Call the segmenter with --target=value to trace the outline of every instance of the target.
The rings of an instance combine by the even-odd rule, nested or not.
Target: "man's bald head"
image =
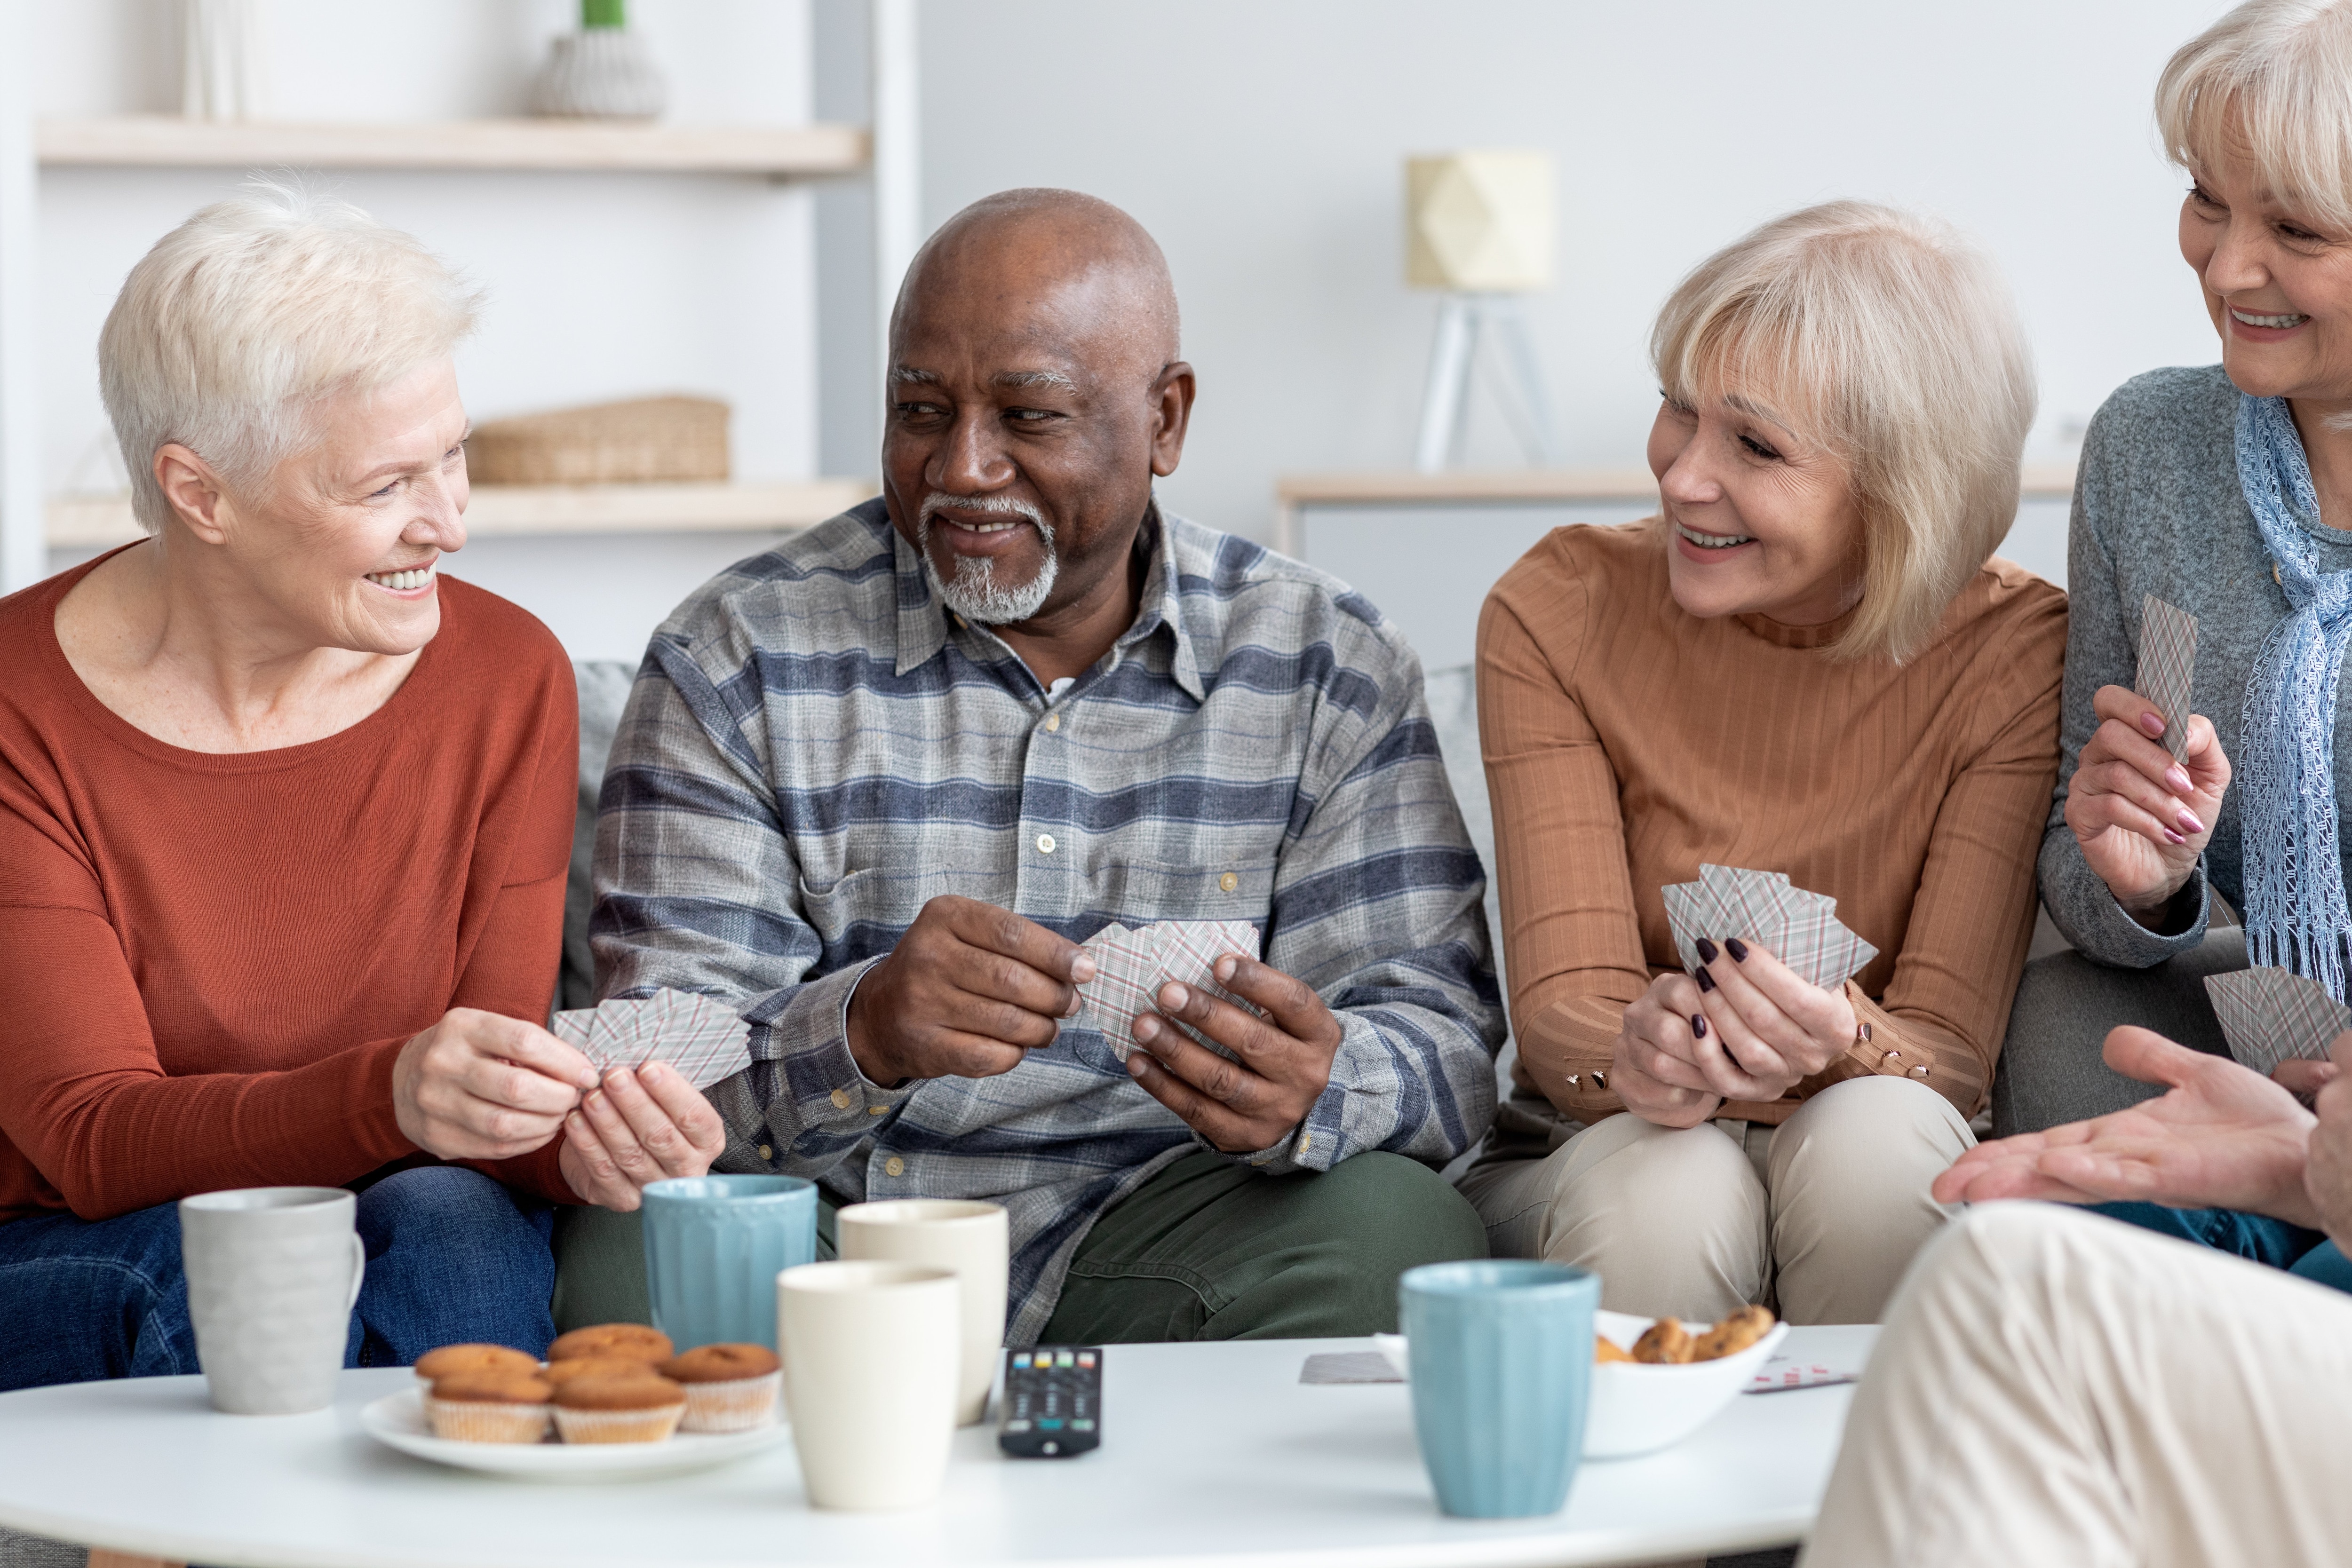
[[[1149,233],[1121,208],[1083,193],[1050,188],[1024,188],[998,193],[972,203],[946,222],[921,248],[909,267],[892,314],[891,339],[895,362],[902,328],[910,312],[938,308],[950,298],[994,307],[1002,319],[1044,308],[1098,350],[1112,350],[1132,363],[1144,364],[1147,380],[1181,355],[1179,307],[1165,256]]]

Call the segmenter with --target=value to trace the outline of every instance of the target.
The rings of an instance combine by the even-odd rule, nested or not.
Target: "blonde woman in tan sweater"
[[[2011,523],[2034,395],[2031,361],[2008,293],[1990,262],[1945,225],[1866,204],[1837,202],[1775,220],[1708,259],[1676,288],[1653,332],[1664,397],[1648,445],[1662,515],[1633,526],[1558,528],[1511,570],[1488,597],[1479,632],[1478,704],[1495,820],[1517,1086],[1464,1186],[1486,1220],[1494,1250],[1596,1268],[1609,1308],[1705,1320],[1759,1300],[1798,1322],[1874,1321],[1913,1253],[1944,1219],[1928,1186],[1971,1144],[2034,918],[2034,862],[2055,771],[2066,610],[2061,591],[1990,554]],[[1695,878],[1702,862],[1780,873],[1824,895],[1879,955],[1839,990],[1811,987],[1739,931],[1713,932],[1698,977],[1679,967],[1659,889]]]

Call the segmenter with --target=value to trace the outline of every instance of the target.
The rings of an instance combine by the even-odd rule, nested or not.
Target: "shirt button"
[[[1218,879],[1218,884],[1221,890],[1227,893],[1235,892],[1239,883],[1238,876],[1234,873],[1228,871]]]
[[[1048,733],[1057,732],[1061,726],[1061,718],[1057,713],[1047,715],[1044,727]]]
[[[1301,1153],[1306,1151],[1311,1146],[1311,1134],[1301,1132],[1297,1144],[1297,1148]]]
[[[905,1170],[905,1163],[902,1158],[893,1155],[887,1160],[884,1167],[887,1175],[893,1177],[903,1176]]]
[[[1052,854],[1056,847],[1056,840],[1050,833],[1042,833],[1035,839],[1035,847],[1041,853]]]
[[[880,1115],[885,1113],[887,1108],[880,1105],[868,1107],[867,1114],[872,1115]]]
[[[773,1159],[772,1145],[766,1144],[760,1145],[757,1151],[761,1159],[764,1161],[770,1161]]]
[[[847,1109],[851,1103],[850,1097],[845,1090],[837,1089],[831,1093],[831,1101],[836,1109]]]

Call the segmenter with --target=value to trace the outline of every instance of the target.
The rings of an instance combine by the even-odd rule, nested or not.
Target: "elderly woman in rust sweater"
[[[2012,521],[2034,390],[2022,333],[1993,267],[1944,225],[1870,204],[1839,202],[1777,219],[1702,264],[1665,304],[1653,340],[1664,394],[1648,447],[1662,514],[1634,526],[1556,529],[1501,580],[1481,617],[1477,697],[1495,816],[1517,1084],[1480,1160],[1463,1178],[1497,1250],[1595,1267],[1610,1308],[1706,1320],[1760,1300],[1796,1322],[1874,1321],[1916,1249],[1943,1219],[1928,1186],[1970,1143],[2033,922],[2034,856],[2054,777],[2065,617],[2061,591],[1990,555]],[[1696,975],[1681,968],[1660,894],[1707,863],[1779,873],[1822,895],[1878,955],[1837,989],[1808,984],[1746,931],[1709,931]]]
[[[465,538],[467,421],[451,356],[475,318],[472,295],[417,243],[341,203],[267,188],[202,211],[161,241],[130,273],[100,341],[101,384],[148,537],[0,601],[0,976],[9,1001],[0,1044],[0,1388],[196,1370],[174,1200],[213,1188],[350,1185],[369,1260],[346,1342],[352,1364],[404,1364],[439,1343],[488,1339],[537,1353],[551,1337],[549,1200],[635,1207],[643,1177],[700,1173],[722,1141],[716,1113],[675,1071],[598,1072],[547,1030],[573,821],[577,710],[569,664],[548,631],[519,608],[440,575]]]

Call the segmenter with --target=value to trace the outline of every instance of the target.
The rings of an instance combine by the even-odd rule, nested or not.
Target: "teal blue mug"
[[[814,1261],[818,1193],[813,1182],[789,1176],[716,1176],[654,1181],[643,1189],[643,1229],[653,1322],[682,1351],[709,1343],[737,1343],[777,1348],[776,1276],[783,1270]]]
[[[1444,1513],[1470,1519],[1546,1516],[1564,1507],[1580,1456],[1591,1382],[1600,1277],[1586,1270],[1544,1262],[1500,1260],[1426,1265],[1405,1271],[1399,1285],[1401,1325],[1408,1342],[1411,1394],[1417,1442]]]

